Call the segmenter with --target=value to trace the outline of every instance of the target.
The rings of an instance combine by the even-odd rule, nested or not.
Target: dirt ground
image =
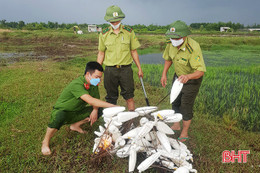
[[[56,36],[58,37],[44,36],[25,37],[18,35],[19,36],[14,36],[8,33],[13,32],[13,31],[6,29],[0,29],[0,45],[1,43],[0,52],[0,63],[12,63],[18,61],[39,60],[52,59],[55,61],[62,61],[74,58],[75,57],[85,57],[95,55],[97,55],[98,51],[98,38],[91,38],[78,39],[78,37]],[[154,44],[156,44],[149,40],[143,39],[139,39],[141,46],[139,49],[144,49],[149,47]],[[21,53],[21,56],[10,57],[8,54],[8,58],[1,55],[1,52],[13,54],[14,53]]]
[[[79,57],[84,57],[94,55],[98,53],[97,47],[98,45],[98,40],[89,39],[81,40],[66,39],[62,38],[61,40],[54,38],[42,37],[44,38],[17,38],[9,36],[6,32],[12,32],[7,30],[3,30],[0,32],[5,32],[5,34],[2,33],[0,40],[1,47],[0,48],[0,59],[1,62],[10,63],[17,61],[38,60],[43,60],[51,58],[51,59],[61,61],[70,59],[76,56]],[[18,56],[12,57],[13,53],[21,54]],[[3,53],[9,55],[4,58]],[[10,55],[7,54],[10,53]]]

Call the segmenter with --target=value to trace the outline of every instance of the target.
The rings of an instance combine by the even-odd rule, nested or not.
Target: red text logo
[[[225,163],[231,163],[229,162],[234,163],[236,158],[238,163],[243,163],[241,162],[246,163],[247,161],[247,154],[250,154],[250,150],[238,150],[238,151],[237,155],[234,150],[229,151],[227,150],[226,150],[222,152],[222,162]]]

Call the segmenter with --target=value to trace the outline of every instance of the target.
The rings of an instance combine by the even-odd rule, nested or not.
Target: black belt
[[[119,68],[128,67],[132,65],[133,64],[130,64],[126,65],[120,65],[108,66],[105,67],[112,67]]]

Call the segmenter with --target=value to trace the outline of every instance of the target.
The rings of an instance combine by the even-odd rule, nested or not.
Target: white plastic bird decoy
[[[103,111],[103,116],[105,117],[109,117],[107,118],[112,117],[114,116],[120,112],[123,112],[125,109],[125,107],[119,106],[115,107],[113,107],[105,108]]]
[[[170,104],[173,103],[180,93],[182,89],[183,85],[183,83],[182,83],[177,79],[176,79],[173,84],[171,89],[170,98]]]

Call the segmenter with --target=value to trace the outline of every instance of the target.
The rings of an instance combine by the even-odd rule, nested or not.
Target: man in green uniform
[[[49,147],[50,140],[56,131],[60,129],[64,124],[71,124],[70,127],[71,130],[76,131],[80,133],[86,133],[80,126],[88,122],[92,125],[102,113],[99,107],[112,107],[117,106],[100,100],[99,101],[100,95],[99,94],[98,85],[102,76],[103,70],[102,66],[96,62],[88,62],[86,66],[85,72],[84,76],[81,76],[71,82],[63,91],[57,101],[53,109],[50,122],[48,125],[46,134],[44,139],[42,143],[42,151],[43,155],[50,155],[51,151]]]
[[[164,52],[163,57],[165,60],[164,69],[162,74],[161,83],[164,88],[167,83],[167,74],[168,70],[173,62],[175,71],[174,79],[177,79],[184,84],[181,92],[174,102],[172,103],[172,107],[175,112],[183,114],[183,128],[180,135],[178,139],[183,142],[188,139],[188,131],[193,115],[193,105],[201,84],[203,75],[206,70],[201,50],[199,44],[188,36],[191,33],[187,25],[182,21],[178,20],[170,25],[170,29],[166,32],[166,36],[169,40]],[[172,127],[173,130],[181,130],[180,123],[174,123]]]
[[[79,32],[80,28],[78,26],[74,26],[73,28],[74,32],[74,34],[77,34],[77,29]]]
[[[138,76],[143,78],[143,73],[141,67],[138,54],[136,49],[141,46],[135,35],[134,31],[130,28],[121,24],[121,20],[125,18],[124,14],[118,6],[111,6],[107,8],[107,10],[104,19],[109,22],[111,26],[105,29],[100,33],[99,38],[99,44],[98,48],[99,52],[98,55],[97,60],[100,64],[104,63],[106,67],[104,73],[104,86],[106,90],[107,94],[105,98],[107,102],[115,104],[117,103],[118,95],[118,85],[121,89],[121,94],[126,101],[129,112],[135,110],[134,101],[134,87],[133,72],[131,67],[133,59],[138,69]]]

